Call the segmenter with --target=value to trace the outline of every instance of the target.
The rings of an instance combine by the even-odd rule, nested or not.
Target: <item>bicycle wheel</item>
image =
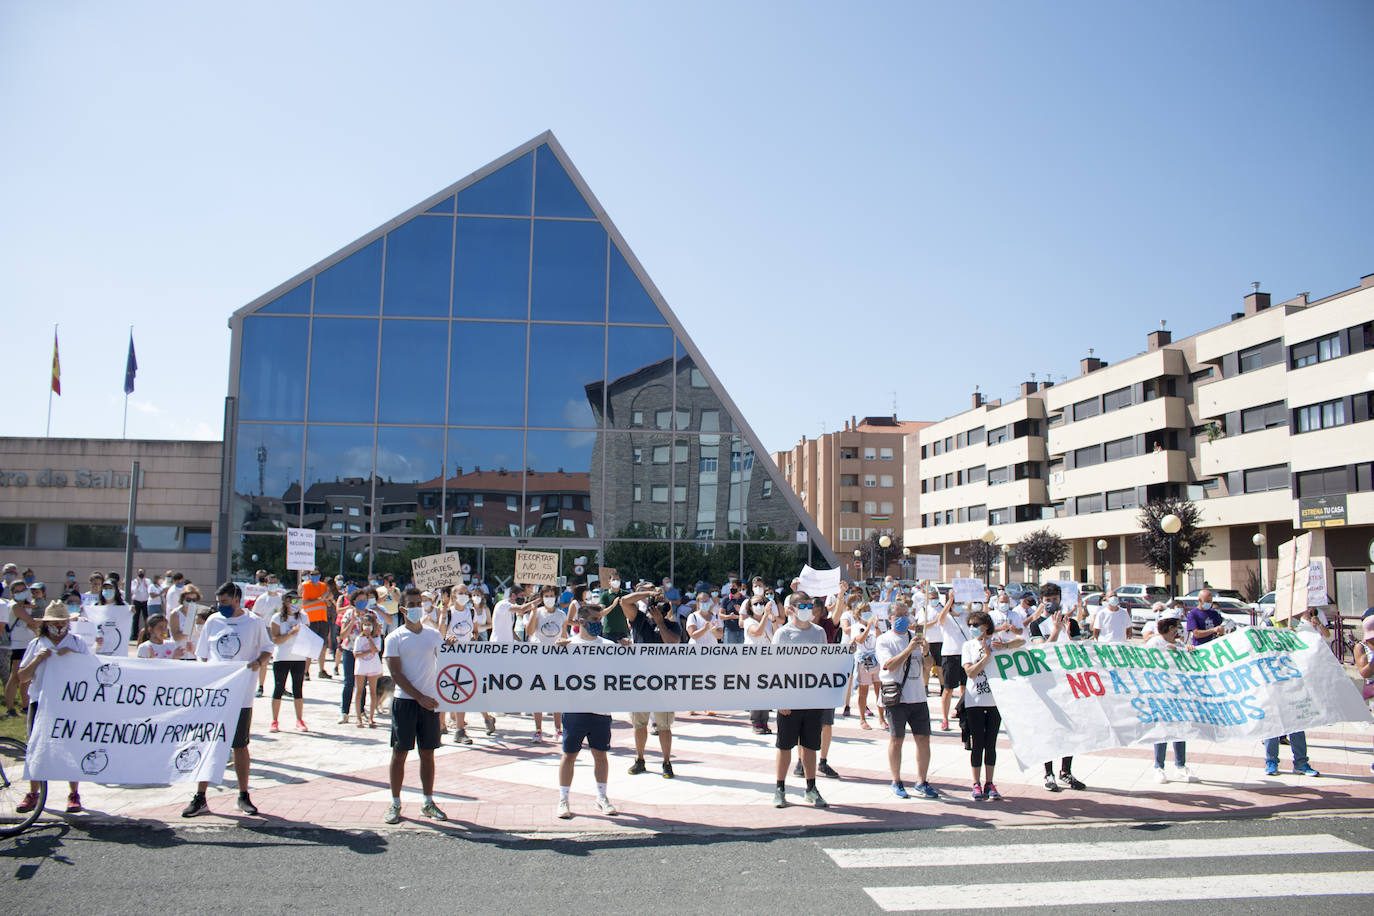
[[[30,812],[19,813],[17,809],[29,789],[29,783],[23,779],[26,744],[15,739],[0,737],[0,837],[9,837],[21,833],[37,821],[43,810],[46,799],[46,784],[40,784],[38,803]]]

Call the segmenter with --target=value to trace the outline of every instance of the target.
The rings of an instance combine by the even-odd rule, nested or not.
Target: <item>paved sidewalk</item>
[[[1118,749],[1075,758],[1074,771],[1089,790],[1048,793],[1039,771],[1019,772],[1004,734],[1000,744],[997,780],[1003,802],[972,802],[968,761],[957,732],[937,733],[932,740],[931,782],[944,794],[940,801],[900,800],[889,795],[885,731],[860,729],[857,719],[838,717],[829,759],[842,778],[819,780],[830,808],[816,810],[802,801],[803,780],[788,774],[790,808],[773,808],[774,752],[771,736],[754,736],[745,715],[679,717],[674,730],[674,780],[661,778],[656,738],[650,735],[646,775],[626,775],[633,758],[633,736],[626,717],[616,717],[608,792],[622,814],[609,818],[595,813],[590,754],[581,754],[573,784],[572,820],[556,819],[558,749],[546,718],[547,741],[535,744],[530,716],[499,716],[497,737],[487,738],[477,715],[469,714],[472,747],[445,744],[437,753],[436,798],[449,816],[448,829],[528,834],[739,833],[795,829],[882,829],[964,825],[978,827],[1094,822],[1374,812],[1374,755],[1369,724],[1350,724],[1309,732],[1309,752],[1321,778],[1293,776],[1288,748],[1282,748],[1281,777],[1265,777],[1259,742],[1189,743],[1188,760],[1199,782],[1155,784],[1151,748]],[[270,699],[256,700],[253,740],[252,797],[264,816],[287,826],[378,829],[434,829],[419,816],[418,763],[411,754],[401,827],[388,828],[381,822],[388,803],[389,719],[379,715],[376,730],[336,724],[341,683],[317,680],[306,683],[308,734],[296,731],[289,700],[283,701],[283,732],[269,734]],[[84,785],[81,794],[89,812],[73,820],[145,819],[174,825],[231,823],[238,820],[231,767],[224,786],[210,788],[211,815],[187,822],[178,814],[191,793],[191,786],[143,788]],[[914,747],[907,739],[902,772],[909,786],[914,776]],[[66,793],[53,789],[48,805],[60,806]]]

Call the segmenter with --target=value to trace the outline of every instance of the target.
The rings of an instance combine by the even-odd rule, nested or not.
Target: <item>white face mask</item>
[[[483,595],[479,593],[472,596],[473,603],[479,604],[483,602]]]
[[[622,582],[618,579],[613,578],[609,580],[609,584],[612,589],[618,589]]]
[[[754,596],[761,597],[765,593],[765,589],[761,586],[755,586],[752,590]]]
[[[423,620],[424,610],[422,607],[410,607],[406,609],[406,618],[411,623],[418,624]]]
[[[421,602],[421,607],[422,611],[426,613],[430,612],[433,608],[433,601],[426,600]]]
[[[470,596],[467,594],[460,594],[455,597],[455,602],[460,607],[466,607],[470,602]]]
[[[806,609],[798,608],[795,612],[796,619],[801,622],[811,622],[814,615],[813,609],[807,608]]]
[[[547,596],[542,599],[544,608],[552,608],[555,603],[555,598],[551,596]]]

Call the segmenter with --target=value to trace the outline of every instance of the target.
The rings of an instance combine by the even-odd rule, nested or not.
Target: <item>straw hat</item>
[[[52,600],[46,607],[41,620],[55,622],[60,621],[65,623],[69,621],[70,617],[64,602],[60,600]]]

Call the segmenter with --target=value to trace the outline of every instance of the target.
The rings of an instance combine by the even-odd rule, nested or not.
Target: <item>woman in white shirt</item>
[[[367,693],[371,691],[371,703],[368,714],[367,727],[376,728],[375,717],[377,702],[377,683],[383,671],[381,656],[383,643],[380,632],[380,625],[376,617],[369,615],[359,624],[358,634],[353,641],[352,649],[354,654],[357,704],[357,727],[364,727],[363,716]]]
[[[537,645],[554,646],[567,635],[567,625],[568,615],[557,607],[558,589],[552,586],[544,586],[541,590],[540,603],[531,614],[527,616],[527,642]],[[542,742],[544,738],[542,726],[544,713],[534,711],[534,742]],[[557,738],[562,738],[562,713],[552,713]]]
[[[188,586],[180,591],[178,605],[174,608],[170,608],[167,616],[172,640],[182,652],[180,657],[194,659],[194,639],[196,623],[196,615],[200,608],[201,594],[195,586]],[[262,696],[262,690],[260,686],[257,695]]]
[[[697,609],[687,617],[687,629],[689,637],[689,644],[696,645],[714,646],[720,643],[723,632],[723,623],[716,608],[704,593],[698,593]],[[707,710],[706,715],[714,717],[715,712]],[[691,711],[691,715],[697,715],[696,711]]]
[[[303,683],[310,657],[294,652],[294,640],[300,635],[301,629],[309,627],[308,617],[301,611],[298,593],[290,591],[284,595],[281,609],[271,617],[268,629],[269,637],[274,645],[273,664],[274,687],[271,704],[272,711],[271,732],[279,731],[278,720],[282,697],[286,689],[288,676],[291,681],[291,692],[299,731],[309,731],[303,719]]]
[[[65,655],[70,653],[91,654],[89,646],[80,636],[71,631],[69,614],[63,601],[54,600],[48,604],[43,615],[39,620],[39,635],[30,642],[23,655],[19,669],[20,684],[28,684],[28,732],[31,736],[38,707],[42,697],[44,663],[54,655]],[[17,813],[26,813],[36,807],[40,788],[44,783],[31,780],[29,791],[16,809]],[[70,781],[66,809],[66,813],[78,813],[83,809],[79,794],[79,783]]]
[[[1164,618],[1157,621],[1157,633],[1144,644],[1147,649],[1159,649],[1169,651],[1178,651],[1192,649],[1182,641],[1183,630],[1181,621],[1176,618]],[[1174,777],[1184,782],[1191,782],[1196,779],[1186,764],[1186,741],[1173,741],[1174,765]],[[1159,742],[1154,745],[1154,780],[1160,784],[1168,782],[1164,767],[1168,742]]]
[[[971,796],[974,801],[1002,799],[994,782],[996,758],[996,745],[1001,719],[985,669],[992,659],[994,626],[991,616],[980,609],[967,615],[970,637],[962,644],[960,659],[968,681],[963,694],[965,724],[970,736],[972,778],[973,782]],[[999,644],[1008,647],[1019,646],[1024,642],[1018,638]]]
[[[867,701],[870,686],[879,686],[879,668],[876,656],[876,649],[878,634],[878,622],[868,602],[862,602],[858,607],[858,618],[850,624],[850,643],[855,659],[855,677],[851,680],[858,685],[857,690],[858,717],[861,729],[869,730]],[[877,713],[881,728],[886,729],[885,708],[877,702]],[[898,615],[907,614],[904,608]],[[874,689],[875,699],[879,691]]]

